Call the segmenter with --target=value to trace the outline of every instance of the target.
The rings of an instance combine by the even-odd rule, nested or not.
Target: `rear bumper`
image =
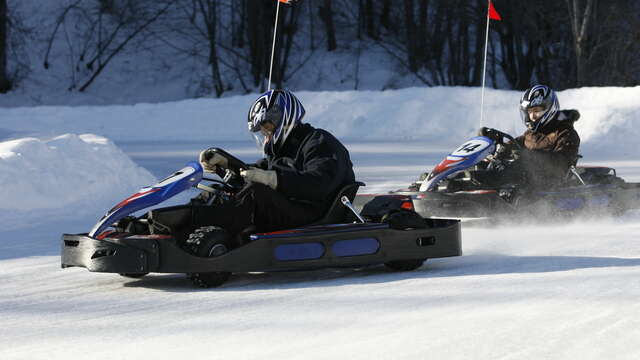
[[[424,217],[437,217],[468,218],[493,216],[508,213],[510,209],[513,210],[506,202],[494,193],[488,194],[451,194],[432,192],[412,196],[415,211]]]

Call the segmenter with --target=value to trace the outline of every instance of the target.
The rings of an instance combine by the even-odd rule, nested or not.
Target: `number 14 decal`
[[[472,152],[477,148],[481,146],[482,144],[477,143],[473,143],[469,142],[471,143],[466,143],[464,144],[458,149],[454,152],[459,152],[464,151],[468,153]]]

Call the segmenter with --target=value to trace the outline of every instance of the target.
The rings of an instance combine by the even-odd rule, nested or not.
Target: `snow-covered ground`
[[[214,358],[416,358],[487,359],[507,358],[546,359],[639,359],[640,306],[636,300],[640,295],[640,211],[632,212],[621,218],[586,219],[563,225],[512,225],[488,228],[463,227],[463,257],[431,260],[415,272],[393,273],[379,267],[287,273],[237,275],[220,289],[195,290],[183,275],[151,275],[140,280],[59,267],[59,235],[64,232],[86,232],[104,211],[128,194],[181,167],[204,147],[218,145],[249,161],[259,156],[245,131],[244,116],[255,95],[212,100],[206,99],[134,106],[2,108],[0,114],[0,359],[35,359],[80,358],[105,359],[201,357]],[[299,92],[308,112],[307,121],[337,133],[351,151],[358,178],[367,183],[366,192],[389,190],[406,185],[478,128],[479,89],[466,88],[419,88],[380,92]],[[580,109],[582,117],[576,126],[583,139],[584,164],[612,164],[625,180],[640,182],[640,161],[635,150],[640,133],[639,88],[587,88],[560,92],[561,107]],[[487,91],[485,124],[516,134],[523,131],[517,111],[518,91]]]

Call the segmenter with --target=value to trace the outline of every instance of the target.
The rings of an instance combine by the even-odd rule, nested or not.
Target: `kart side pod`
[[[313,226],[280,232],[252,235],[250,243],[215,258],[206,258],[194,256],[182,250],[169,235],[142,235],[108,236],[101,240],[92,238],[85,234],[66,234],[62,236],[62,267],[80,266],[96,272],[121,273],[150,273],[241,272],[299,270],[332,267],[357,266],[386,263],[401,260],[447,257],[461,255],[461,233],[459,220],[431,220],[430,228],[398,230],[390,228],[388,224],[378,223],[361,223]]]

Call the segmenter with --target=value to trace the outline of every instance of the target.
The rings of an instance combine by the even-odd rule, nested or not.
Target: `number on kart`
[[[481,146],[481,144],[465,143],[467,144],[462,145],[456,152],[464,151],[468,153],[472,152],[473,151],[477,148]]]

